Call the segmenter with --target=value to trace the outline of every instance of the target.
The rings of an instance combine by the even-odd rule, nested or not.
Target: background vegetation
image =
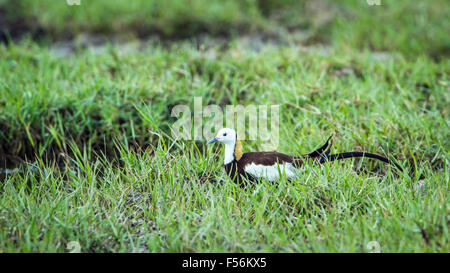
[[[68,242],[77,241],[83,252],[263,251],[274,252],[366,252],[369,241],[378,241],[383,252],[448,252],[449,201],[448,197],[449,113],[449,8],[446,1],[382,1],[382,6],[369,6],[366,1],[122,1],[81,1],[81,6],[68,6],[65,1],[0,1],[0,252],[66,252]],[[304,167],[299,181],[283,181],[275,185],[264,182],[255,186],[242,188],[230,182],[221,168],[223,151],[219,145],[207,148],[203,141],[174,141],[170,135],[170,127],[176,119],[170,117],[171,108],[178,104],[192,105],[194,96],[202,96],[204,104],[281,105],[280,152],[305,153],[317,147],[331,134],[335,134],[333,151],[363,150],[385,154],[395,158],[406,170],[403,174],[369,160]],[[245,151],[259,151],[260,141],[246,141]]]

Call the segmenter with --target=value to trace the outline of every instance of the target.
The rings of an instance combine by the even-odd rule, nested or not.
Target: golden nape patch
[[[234,154],[235,158],[237,161],[240,160],[243,154],[241,141],[238,138],[236,142]]]

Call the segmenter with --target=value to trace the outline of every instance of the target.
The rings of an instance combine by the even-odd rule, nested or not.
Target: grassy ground
[[[378,14],[374,9],[350,2],[334,7],[337,12],[357,13],[365,22],[354,21],[352,29],[341,17],[333,15],[330,22],[322,23],[316,17],[306,18],[306,23],[277,19],[276,12],[266,18],[263,7],[248,8],[258,20],[249,20],[248,14],[233,15],[264,31],[281,28],[288,33],[291,25],[298,24],[313,35],[302,43],[292,41],[287,45],[258,43],[256,47],[244,37],[232,37],[226,45],[206,41],[202,47],[190,42],[178,42],[167,45],[137,41],[125,44],[105,45],[99,49],[78,47],[68,56],[60,56],[53,45],[28,39],[0,45],[0,155],[4,166],[0,166],[0,252],[67,252],[68,242],[78,242],[83,252],[172,252],[176,251],[199,252],[257,251],[272,252],[370,252],[369,242],[378,241],[382,252],[449,252],[449,118],[448,41],[443,34],[446,19],[440,15],[445,8],[441,1],[430,1],[426,4],[409,5],[401,1],[396,5],[386,2],[386,13]],[[333,151],[365,150],[394,156],[407,171],[399,173],[381,164],[365,160],[303,167],[301,179],[274,185],[264,182],[253,187],[241,188],[231,183],[222,170],[222,150],[220,146],[206,147],[203,141],[175,141],[167,134],[175,119],[170,117],[171,108],[178,104],[192,105],[195,96],[202,96],[204,104],[281,105],[280,152],[305,153],[317,147],[331,134],[335,134]],[[78,33],[77,25],[86,20],[82,13],[68,13],[60,3],[41,13],[36,0],[25,11],[43,16],[38,19],[42,28],[57,36],[59,24],[44,23],[46,16],[60,20],[73,16],[72,33]],[[246,141],[244,151],[257,151],[262,143],[258,141]],[[400,19],[395,16],[409,9],[417,9],[419,16],[407,13]],[[229,9],[241,9],[239,2],[231,2]],[[94,31],[107,31],[95,29],[95,22],[87,21]],[[431,32],[415,36],[421,28]],[[241,20],[224,16],[230,23]],[[278,10],[266,2],[269,11]],[[386,24],[371,25],[384,19]],[[208,24],[201,23],[208,34]],[[118,32],[111,24],[109,31]],[[98,5],[82,1],[82,5]],[[106,17],[97,23],[109,22]],[[324,43],[311,45],[316,40]]]

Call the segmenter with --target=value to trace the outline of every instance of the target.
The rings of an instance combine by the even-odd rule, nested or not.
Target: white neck
[[[225,165],[232,162],[234,159],[234,155],[235,143],[228,143],[226,144],[225,145],[225,152],[224,163]]]

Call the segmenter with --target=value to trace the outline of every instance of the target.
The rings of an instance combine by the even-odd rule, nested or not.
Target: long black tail
[[[319,160],[320,163],[324,163],[324,162],[337,160],[349,158],[356,158],[363,157],[377,159],[386,163],[394,165],[403,173],[403,169],[396,163],[380,155],[375,154],[371,153],[361,152],[345,152],[343,153],[334,154],[328,155],[322,155]]]
[[[364,157],[376,159],[384,162],[390,164],[395,165],[402,173],[403,170],[398,164],[380,155],[375,154],[371,153],[361,152],[347,152],[336,154],[329,154],[331,149],[332,143],[330,143],[331,135],[324,145],[311,153],[304,156],[311,158],[315,158],[319,160],[319,163],[324,163],[324,162],[337,160],[349,158],[353,158]]]

